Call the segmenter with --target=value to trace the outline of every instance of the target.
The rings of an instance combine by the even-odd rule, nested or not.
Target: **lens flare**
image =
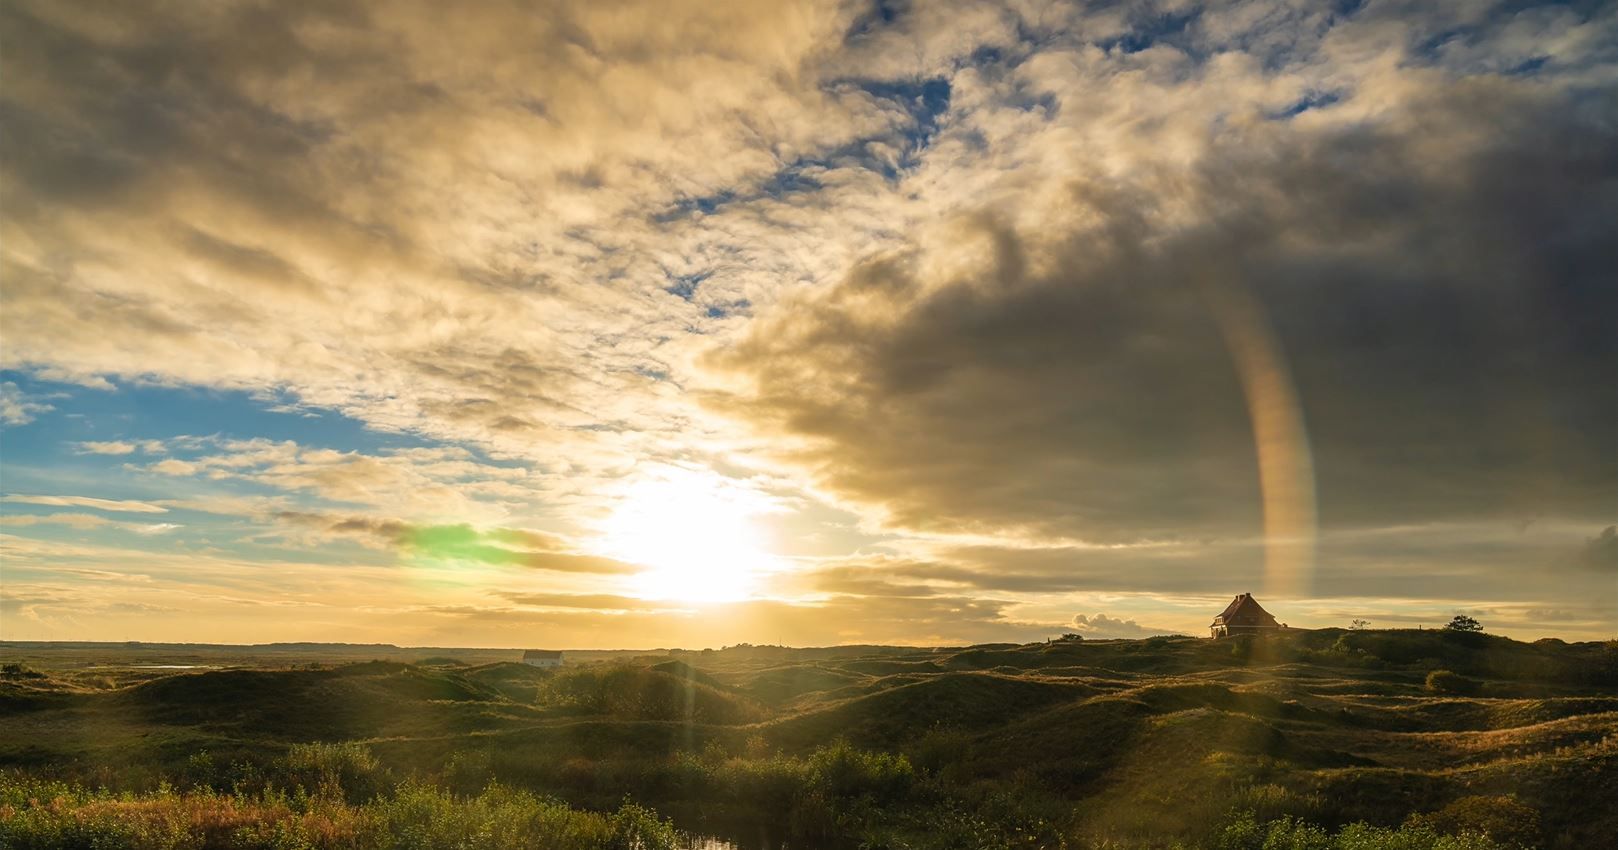
[[[1279,340],[1275,337],[1261,304],[1239,281],[1223,281],[1203,285],[1203,293],[1234,361],[1247,403],[1254,435],[1263,503],[1265,543],[1265,590],[1272,594],[1292,597],[1308,591],[1313,576],[1317,530],[1316,490],[1311,449],[1301,407]]]

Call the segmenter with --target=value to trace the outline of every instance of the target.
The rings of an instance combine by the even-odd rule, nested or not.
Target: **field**
[[[928,649],[731,647],[723,650],[569,654],[569,666],[552,672],[513,664],[517,652],[341,646],[210,647],[197,645],[4,644],[0,699],[0,844],[19,847],[239,847],[676,847],[801,848],[842,847],[1577,848],[1607,846],[1618,826],[1618,644],[1533,642],[1454,632],[1299,630],[1259,639],[1164,638]]]

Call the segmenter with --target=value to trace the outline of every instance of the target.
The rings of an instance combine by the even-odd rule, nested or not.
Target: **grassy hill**
[[[164,786],[257,794],[276,788],[325,789],[360,808],[413,780],[470,802],[498,786],[549,795],[581,809],[613,812],[627,795],[702,833],[821,846],[1112,846],[1226,845],[1252,830],[1377,827],[1482,834],[1548,848],[1594,847],[1618,830],[1618,644],[1534,642],[1443,632],[1322,630],[1220,641],[1168,638],[921,650],[872,647],[814,650],[760,647],[612,660],[549,671],[507,662],[469,663],[454,649],[416,663],[377,661],[288,668],[276,654],[227,669],[187,673],[56,664],[40,649],[0,677],[0,763],[17,781],[62,780],[87,788],[150,793]]]

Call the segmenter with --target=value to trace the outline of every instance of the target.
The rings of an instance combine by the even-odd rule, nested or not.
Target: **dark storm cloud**
[[[993,245],[993,261],[980,273],[926,280],[917,252],[866,263],[833,288],[779,313],[714,361],[755,381],[756,392],[714,402],[774,433],[808,440],[796,458],[841,497],[888,510],[893,527],[949,532],[987,527],[1116,542],[1256,531],[1259,501],[1252,443],[1240,387],[1205,295],[1222,287],[1245,287],[1265,306],[1287,354],[1313,444],[1323,523],[1333,527],[1501,516],[1610,517],[1618,481],[1612,434],[1618,414],[1618,336],[1609,332],[1618,308],[1618,133],[1612,92],[1565,92],[1494,77],[1437,82],[1393,116],[1312,130],[1281,126],[1254,128],[1213,146],[1192,174],[1170,185],[1076,182],[1071,197],[1097,223],[1070,233],[1016,231],[989,215],[962,226]],[[1026,256],[1037,249],[1060,257],[1047,271],[1031,273]],[[1165,227],[1170,208],[1193,211],[1192,220]]]

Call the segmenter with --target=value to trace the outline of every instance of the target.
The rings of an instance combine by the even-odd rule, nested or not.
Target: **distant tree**
[[[1355,619],[1351,621],[1350,630],[1365,630],[1370,625],[1370,621],[1363,619]]]
[[[1460,632],[1475,633],[1484,631],[1482,626],[1475,618],[1461,614],[1457,614],[1453,618],[1444,628],[1447,630]]]
[[[1081,641],[1084,639],[1082,635],[1077,633],[1064,633],[1062,636],[1062,640],[1067,641]]]

